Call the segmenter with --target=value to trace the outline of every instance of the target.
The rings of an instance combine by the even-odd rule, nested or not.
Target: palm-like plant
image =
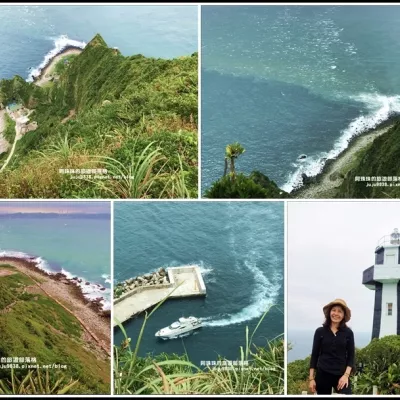
[[[228,159],[230,162],[230,174],[232,179],[234,179],[235,175],[235,161],[239,156],[245,152],[245,150],[243,146],[239,143],[238,142],[234,142],[234,143],[227,145],[225,151],[225,163],[224,176],[226,175],[228,167]]]

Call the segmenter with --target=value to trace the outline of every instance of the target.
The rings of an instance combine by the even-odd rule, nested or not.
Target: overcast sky
[[[64,213],[103,214],[111,214],[110,202],[74,201],[64,201],[60,202],[54,201],[0,201],[0,214],[17,213]]]
[[[366,288],[362,283],[362,272],[374,264],[376,246],[382,236],[391,234],[394,228],[400,228],[400,203],[392,202],[353,202],[288,202],[288,330],[315,330],[324,320],[322,307],[336,298],[344,298],[352,312],[352,318],[349,325],[355,332],[371,332],[374,302],[374,291]]]

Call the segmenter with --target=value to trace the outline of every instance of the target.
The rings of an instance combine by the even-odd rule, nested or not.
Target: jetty
[[[182,298],[194,296],[206,296],[206,288],[199,266],[185,266],[183,267],[177,267],[161,268],[155,273],[143,275],[142,277],[132,278],[116,285],[116,290],[114,290],[113,324],[116,326],[118,322],[123,323],[132,317],[141,313],[153,306],[157,304],[169,295],[172,298]]]

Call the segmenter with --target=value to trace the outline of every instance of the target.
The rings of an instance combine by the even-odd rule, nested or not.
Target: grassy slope
[[[57,304],[43,295],[26,293],[22,289],[27,286],[35,284],[27,277],[19,273],[0,277],[0,311],[5,309],[9,305],[16,301],[9,312],[0,314],[0,357],[37,357],[37,364],[44,365],[55,363],[67,365],[67,370],[63,370],[67,376],[79,380],[79,384],[74,390],[74,394],[96,394],[109,393],[110,366],[108,362],[97,359],[94,354],[83,347],[84,344],[81,339],[82,330],[78,321]],[[9,371],[0,369],[0,378],[9,378]],[[0,264],[0,268],[16,271],[13,267]],[[17,373],[26,374],[27,370],[21,370]]]
[[[102,38],[98,34],[79,56],[75,57],[62,76],[59,83],[43,88],[24,82],[20,77],[0,82],[0,101],[6,103],[15,99],[36,110],[30,118],[38,122],[39,128],[23,137],[18,143],[15,156],[11,163],[11,170],[3,175],[0,190],[1,197],[110,197],[108,191],[91,183],[71,180],[57,172],[61,168],[105,168],[93,156],[109,156],[126,166],[132,163],[132,156],[140,154],[149,144],[153,150],[159,147],[164,159],[157,162],[153,169],[153,176],[159,171],[160,175],[147,193],[147,197],[178,197],[173,188],[173,179],[183,175],[190,197],[197,197],[197,52],[191,56],[170,60],[147,58],[140,55],[125,58],[116,50],[108,48]],[[116,197],[121,197],[115,182],[109,181],[106,186],[112,190]],[[75,118],[62,122],[72,109],[76,114]],[[179,173],[181,167],[179,157],[182,161],[183,173]]]
[[[350,198],[400,198],[400,186],[384,187],[366,187],[366,182],[356,182],[354,177],[379,177],[394,177],[392,176],[400,177],[400,123],[397,123],[395,126],[383,135],[375,139],[372,145],[364,151],[360,151],[351,169],[347,172],[346,177],[338,192],[337,197]]]

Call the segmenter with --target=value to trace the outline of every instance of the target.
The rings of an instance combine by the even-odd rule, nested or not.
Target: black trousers
[[[316,390],[318,395],[332,395],[332,387],[336,393],[350,395],[351,393],[351,389],[350,378],[348,387],[344,387],[341,391],[337,389],[338,383],[342,375],[334,375],[321,370],[317,369],[315,380],[316,384]]]

